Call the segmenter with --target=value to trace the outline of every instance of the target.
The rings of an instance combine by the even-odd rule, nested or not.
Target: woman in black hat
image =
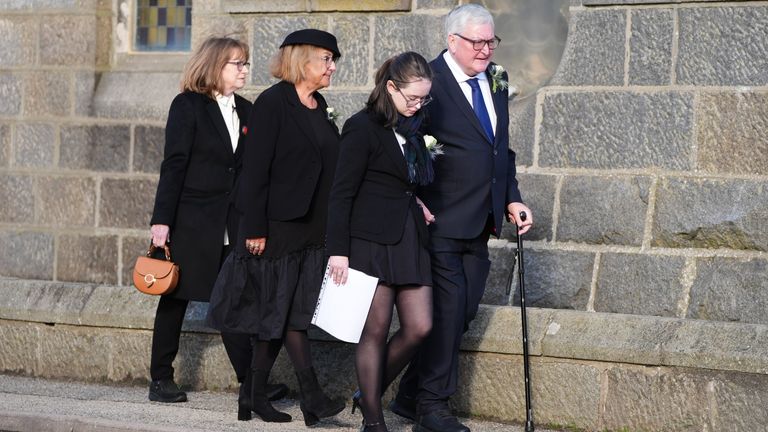
[[[292,416],[274,409],[268,399],[266,388],[268,376],[281,347],[285,346],[296,373],[300,387],[302,412],[306,424],[311,425],[323,418],[338,414],[345,406],[342,401],[332,401],[322,392],[312,365],[307,334],[319,293],[325,267],[324,245],[327,203],[338,153],[339,134],[333,113],[318,90],[329,86],[340,54],[334,35],[320,30],[306,29],[288,34],[270,66],[270,73],[281,81],[257,96],[249,119],[242,173],[235,203],[242,216],[235,251],[226,261],[220,273],[210,302],[209,323],[220,331],[250,333],[253,347],[251,403],[253,411],[267,422],[289,422]]]

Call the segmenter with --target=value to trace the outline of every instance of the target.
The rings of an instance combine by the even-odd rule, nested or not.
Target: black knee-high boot
[[[345,407],[344,401],[333,401],[324,394],[320,386],[313,367],[295,372],[299,383],[301,397],[300,408],[304,417],[305,424],[309,426],[317,423],[320,418],[330,417],[335,415],[342,411]]]

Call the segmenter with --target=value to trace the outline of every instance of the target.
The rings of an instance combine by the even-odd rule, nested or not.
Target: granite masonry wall
[[[569,37],[560,67],[548,85],[522,102],[512,102],[510,132],[524,198],[534,212],[536,227],[525,238],[527,303],[547,314],[572,312],[590,326],[613,322],[629,340],[649,329],[635,326],[632,316],[661,325],[669,320],[685,325],[711,325],[713,334],[766,334],[768,321],[768,127],[768,4],[756,1],[571,0]],[[34,286],[35,279],[67,288],[102,286],[130,290],[130,271],[135,257],[146,249],[150,215],[162,153],[165,116],[186,57],[178,54],[135,54],[126,49],[125,25],[130,21],[131,0],[14,0],[0,2],[0,275],[6,286]],[[240,35],[252,44],[252,74],[243,94],[251,99],[270,83],[265,66],[278,41],[292,29],[313,25],[336,33],[343,54],[333,86],[323,94],[344,118],[359,109],[372,85],[372,72],[389,55],[411,48],[432,59],[443,48],[441,18],[457,0],[288,0],[284,1],[198,0],[193,11],[193,46],[209,33]],[[667,365],[657,356],[580,354],[576,345],[572,350],[537,351],[544,375],[567,363],[582,397],[559,401],[551,389],[537,388],[538,400],[552,400],[547,421],[592,429],[664,430],[664,418],[691,425],[674,430],[722,430],[712,416],[712,407],[734,394],[749,394],[750,403],[741,406],[752,422],[732,430],[763,430],[768,414],[764,408],[768,395],[765,366]],[[494,265],[483,302],[494,310],[512,310],[517,301],[515,281],[509,287],[509,274],[514,268],[515,239],[509,226],[500,239],[489,242]],[[464,358],[486,364],[519,363],[518,353],[468,346]],[[0,316],[0,331],[39,336],[21,316]],[[463,402],[464,411],[519,421],[521,410],[500,411]],[[736,353],[757,349],[749,336],[721,356],[739,364]],[[655,406],[693,403],[661,419],[651,419]],[[141,378],[138,371],[98,377],[119,380]],[[58,377],[37,369],[23,370],[5,365],[2,370]],[[627,406],[607,406],[605,392],[627,402]],[[718,414],[737,417],[740,411],[733,407]],[[680,344],[696,344],[699,339],[682,337]],[[613,363],[641,365],[610,369]],[[127,336],[131,326],[117,325]]]
[[[522,130],[527,135],[516,142],[524,164],[521,177],[526,199],[531,203],[539,224],[529,238],[531,304],[543,307],[765,324],[768,245],[764,226],[768,219],[765,191],[768,171],[768,87],[766,46],[768,7],[757,2],[730,2],[587,1],[572,5],[568,40],[561,65],[548,86],[539,91],[530,113],[519,118],[526,126],[512,125],[512,134]],[[498,295],[500,305],[509,299]]]

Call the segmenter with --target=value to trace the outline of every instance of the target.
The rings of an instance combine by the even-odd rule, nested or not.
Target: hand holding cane
[[[524,374],[526,412],[525,432],[534,432],[533,414],[531,404],[530,372],[528,344],[528,334],[525,295],[524,280],[524,273],[523,252],[522,237],[519,233],[519,227],[515,223],[517,235],[517,264],[519,280],[521,308],[522,334],[523,348]],[[527,220],[527,215],[525,211],[520,211],[519,216],[521,221]]]

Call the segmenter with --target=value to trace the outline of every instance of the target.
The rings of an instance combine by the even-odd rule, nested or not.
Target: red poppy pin
[[[247,135],[248,130],[247,126],[242,126],[241,131],[242,135]]]

